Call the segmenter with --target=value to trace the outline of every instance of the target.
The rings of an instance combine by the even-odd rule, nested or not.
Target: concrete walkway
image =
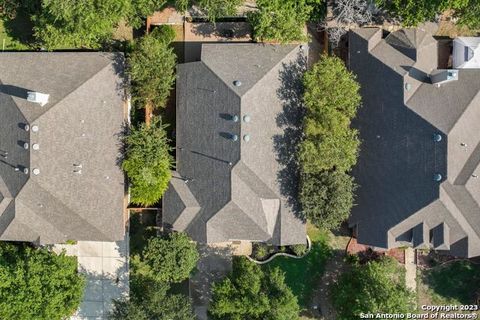
[[[112,300],[127,296],[129,291],[129,276],[128,267],[129,243],[127,234],[124,240],[116,242],[106,242],[80,241],[75,245],[55,245],[53,249],[56,253],[65,250],[67,255],[78,256],[78,271],[86,276],[86,285],[83,300],[78,310],[70,320],[96,320],[107,319],[107,314],[112,308],[113,304]]]
[[[408,288],[414,292],[416,292],[416,276],[417,274],[415,258],[415,250],[409,247],[405,251],[405,265],[406,273],[405,277],[406,283],[407,288]]]
[[[204,245],[199,245],[198,248],[200,255],[200,259],[197,265],[197,271],[194,276],[190,279],[190,295],[192,299],[195,313],[198,320],[207,320],[207,310],[211,295],[211,287],[213,283],[222,279],[232,270],[232,258],[231,249],[228,247],[215,247]]]

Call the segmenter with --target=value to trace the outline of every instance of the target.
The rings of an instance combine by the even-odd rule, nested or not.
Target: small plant
[[[303,244],[295,244],[297,245],[293,245],[290,247],[294,254],[298,256],[303,256],[307,251],[307,245]]]
[[[77,241],[75,240],[70,239],[66,240],[65,244],[70,245],[76,245],[77,243]]]
[[[254,257],[258,260],[264,260],[269,254],[269,249],[267,244],[263,243],[256,243],[254,247]]]

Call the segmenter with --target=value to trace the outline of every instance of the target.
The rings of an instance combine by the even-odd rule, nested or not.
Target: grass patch
[[[480,286],[480,266],[467,261],[456,261],[434,269],[426,271],[422,276],[422,280],[427,288],[427,292],[431,299],[436,304],[469,304],[473,303],[474,295]]]
[[[323,274],[326,262],[331,255],[331,251],[328,245],[329,237],[327,233],[316,228],[308,223],[307,228],[307,232],[312,242],[312,248],[309,254],[301,259],[296,259],[288,257],[277,257],[269,263],[263,266],[263,268],[279,267],[285,274],[286,282],[296,296],[301,307],[306,308],[313,291],[317,285],[320,278]]]

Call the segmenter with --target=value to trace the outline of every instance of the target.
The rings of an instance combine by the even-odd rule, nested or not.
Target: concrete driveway
[[[112,300],[127,296],[129,291],[129,272],[128,267],[129,243],[127,234],[124,240],[115,242],[106,242],[80,241],[75,245],[55,245],[54,251],[58,252],[64,249],[68,255],[78,256],[78,270],[86,276],[86,286],[83,299],[79,309],[70,320],[94,320],[107,319],[107,315],[113,305]]]

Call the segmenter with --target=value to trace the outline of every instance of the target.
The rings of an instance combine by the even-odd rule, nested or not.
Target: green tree
[[[133,272],[141,278],[153,280],[159,282],[180,282],[188,278],[194,269],[199,259],[199,255],[196,246],[186,234],[174,232],[163,238],[155,237],[149,239],[147,245],[140,256],[134,256],[132,260],[132,265]]]
[[[376,0],[376,4],[380,7],[383,8],[393,16],[399,18],[404,26],[416,26],[421,23],[434,20],[436,16],[450,9],[454,10],[454,16],[459,18],[458,23],[475,29],[480,27],[480,2],[477,0],[425,0],[421,1],[413,0]]]
[[[130,10],[131,10],[128,14],[127,19],[130,25],[136,28],[140,28],[147,17],[151,15],[156,11],[160,10],[164,7],[168,0],[130,0]]]
[[[323,171],[319,173],[302,175],[300,193],[300,200],[302,204],[303,211],[312,223],[318,227],[329,229],[337,229],[343,221],[347,220],[354,201],[354,191],[356,187],[352,177],[343,172],[335,171]]]
[[[304,30],[305,24],[309,19],[312,7],[306,4],[306,0],[257,0],[256,3],[258,10],[248,14],[248,19],[253,28],[253,35],[255,40],[263,42],[276,42],[285,43],[303,41],[307,40]]]
[[[157,119],[152,122],[149,126],[142,124],[138,127],[132,127],[128,135],[125,136],[124,141],[126,147],[125,158],[122,164],[122,168],[126,172],[131,184],[130,193],[130,198],[131,202],[142,205],[147,206],[154,204],[160,199],[166,190],[169,182],[172,176],[171,170],[173,162],[173,158],[170,152],[169,140],[165,128],[167,126],[162,124],[161,120]]]
[[[148,103],[154,108],[164,108],[175,80],[175,75],[176,57],[172,49],[169,45],[170,37],[164,37],[165,33],[159,29],[155,29],[152,33],[143,37],[134,45],[133,50],[128,60],[128,72],[131,78],[132,86],[132,100],[140,107],[145,107]]]
[[[130,11],[130,0],[41,0],[41,8],[37,14],[33,16],[35,37],[40,43],[40,44],[48,49],[75,48],[98,48],[106,41],[110,39],[114,29],[118,22]]]
[[[284,275],[277,267],[266,272],[262,272],[259,266],[251,262],[244,258],[238,258],[233,261],[233,270],[231,274],[222,281],[213,285],[212,292],[212,302],[210,306],[209,312],[213,319],[223,319],[240,320],[244,319],[259,320],[289,320],[298,319],[299,309],[297,299],[285,283]]]
[[[351,270],[341,275],[338,281],[332,288],[332,301],[334,306],[337,311],[339,320],[349,320],[359,318],[359,313],[375,313],[379,312],[384,313],[406,313],[415,310],[413,293],[406,288],[405,281],[405,272],[404,268],[400,267],[397,261],[389,257],[385,257],[378,261],[371,261],[364,265],[354,264]]]
[[[304,101],[306,108],[306,113],[304,121],[304,128],[305,138],[300,147],[299,157],[304,173],[314,173],[324,170],[348,171],[356,162],[360,143],[357,131],[350,128],[351,119],[355,116],[361,101],[359,91],[360,87],[352,73],[347,70],[343,62],[337,57],[323,56],[319,62],[309,71],[304,76]]]
[[[23,244],[15,244],[0,242],[0,319],[43,319],[47,320],[64,319],[74,313],[80,304],[85,284],[84,278],[77,273],[77,262],[75,258],[66,256],[62,254],[58,255],[45,249],[36,249]]]
[[[132,294],[129,300],[125,299],[114,301],[114,307],[112,311],[109,315],[109,319],[120,320],[143,320],[158,319],[181,320],[195,320],[192,310],[191,300],[186,296],[179,294],[172,294],[168,292],[170,286],[165,283],[153,282],[143,283],[141,290],[136,290],[136,293]]]
[[[219,18],[223,17],[234,16],[236,13],[238,5],[239,7],[243,2],[243,0],[197,0],[193,2],[200,7],[202,11],[204,11],[210,21],[214,21]]]

